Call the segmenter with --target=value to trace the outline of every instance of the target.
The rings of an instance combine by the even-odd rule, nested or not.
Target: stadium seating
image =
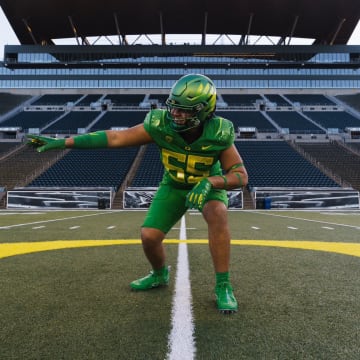
[[[311,111],[303,113],[305,114],[317,123],[326,129],[331,128],[336,128],[340,130],[340,132],[344,132],[347,127],[360,127],[360,119],[359,119],[348,113],[343,111],[333,111],[335,112],[327,111]]]
[[[61,111],[23,111],[19,113],[4,121],[0,125],[2,127],[18,127],[22,128],[27,133],[29,128],[37,128],[41,129],[64,113]]]
[[[63,106],[67,105],[68,102],[74,103],[80,99],[83,95],[77,94],[47,94],[42,96],[34,102],[31,104],[34,106],[49,106],[47,105],[56,106]]]
[[[337,95],[336,98],[351,108],[353,108],[357,110],[358,111],[360,111],[360,93],[355,93],[357,94],[341,95]]]
[[[235,144],[243,158],[249,175],[249,187],[339,187],[339,185],[323,173],[316,167],[309,162],[284,141],[238,141]]]
[[[0,115],[8,112],[20,105],[27,100],[31,98],[31,96],[27,95],[19,95],[4,93],[0,93]]]
[[[237,95],[233,94],[223,94],[222,97],[224,101],[229,105],[227,106],[248,107],[253,107],[256,103],[257,102],[263,100],[263,99],[260,95],[256,94],[241,94]]]
[[[268,101],[272,103],[274,103],[278,106],[289,106],[291,105],[285,98],[280,95],[274,94],[266,94],[265,96]]]
[[[89,94],[91,95],[86,95],[85,98],[81,99],[76,105],[79,106],[89,106],[93,103],[97,102],[103,95],[99,94]]]
[[[348,150],[339,143],[332,141],[334,142],[320,143],[299,143],[298,146],[302,148],[307,153],[311,155],[312,157],[332,171],[344,180],[348,182],[354,188],[360,189],[360,156],[355,153]]]
[[[242,127],[255,127],[258,132],[263,132],[265,133],[270,132],[272,133],[277,131],[274,125],[269,122],[260,111],[217,111],[217,115],[221,116],[233,122],[235,129]]]
[[[285,94],[285,97],[294,103],[296,102],[302,104],[300,105],[317,106],[332,106],[336,104],[330,100],[326,97],[322,95],[318,94]]]
[[[320,134],[324,134],[325,132],[324,130],[312,123],[298,113],[294,111],[269,111],[267,114],[278,124],[280,128],[288,128],[290,134],[307,133]]]
[[[109,94],[103,99],[109,101],[115,106],[139,106],[139,105],[143,100],[145,96],[144,94]]]
[[[78,128],[87,128],[90,124],[100,113],[99,111],[71,111],[66,115],[59,120],[48,127],[44,130],[46,133],[59,134],[75,134],[78,132]]]
[[[224,100],[239,110],[218,110],[216,114],[232,121],[236,130],[240,128],[256,128],[258,133],[280,133],[280,128],[288,128],[291,134],[324,134],[328,128],[338,128],[343,132],[348,127],[360,127],[360,119],[344,111],[304,111],[304,116],[295,111],[266,111],[240,109],[244,106],[254,106],[257,101],[269,101],[279,106],[292,106],[286,99],[303,104],[334,105],[331,101],[322,95],[314,96],[310,94],[292,95],[265,94],[264,96],[247,94],[237,95],[223,95]],[[243,157],[250,175],[250,187],[338,187],[339,185],[306,160],[284,141],[265,140],[236,140],[236,145]],[[67,155],[29,184],[29,186],[82,187],[111,187],[118,188],[126,175],[138,152],[138,148],[125,149],[100,150],[71,150]],[[138,106],[146,95],[109,94],[105,98],[125,109],[107,109],[101,111],[73,110],[65,114],[63,111],[24,111],[2,122],[0,126],[20,126],[27,132],[29,128],[40,128],[44,133],[57,134],[76,134],[79,128],[86,128],[87,132],[117,128],[126,128],[143,122],[148,110],[142,109],[126,109],[128,105]],[[140,165],[130,186],[137,187],[156,187],[161,180],[163,173],[163,169],[156,146],[148,145]],[[89,95],[44,95],[34,103],[50,105],[63,104],[69,101],[78,101],[77,106],[88,106],[105,95],[98,94]],[[330,149],[316,147],[309,152],[331,154]],[[148,97],[162,102],[167,96],[154,93]],[[8,143],[0,143],[0,154],[7,151]],[[353,171],[350,175],[345,173],[343,177],[357,179],[358,173]],[[344,171],[337,164],[334,173]],[[337,148],[336,153],[344,153],[344,148]],[[339,163],[348,163],[343,158]],[[353,160],[353,153],[349,161]]]
[[[58,159],[62,154],[62,152],[54,151],[43,152],[41,155],[32,148],[27,146],[22,146],[20,145],[18,150],[0,161],[0,184],[10,190],[17,186],[24,186],[37,174],[43,171]]]
[[[0,142],[0,158],[9,152],[14,149],[22,143],[18,142]]]
[[[359,154],[360,154],[360,143],[348,143],[347,146],[354,151]]]
[[[154,102],[159,104],[163,106],[164,106],[166,101],[168,97],[168,94],[151,94],[149,97],[149,102],[152,103]]]
[[[28,184],[28,187],[79,187],[83,188],[96,187],[111,187],[117,190],[125,178],[138,152],[138,146],[124,149],[102,149],[86,150],[74,149],[69,152],[62,158],[38,177]]]
[[[130,127],[142,123],[148,111],[107,111],[90,129],[89,131],[94,131],[110,129],[113,127],[121,128],[126,127]]]
[[[145,153],[139,167],[131,184],[132,187],[157,187],[162,178],[164,170],[160,160],[160,156],[158,148],[155,144],[148,144]]]

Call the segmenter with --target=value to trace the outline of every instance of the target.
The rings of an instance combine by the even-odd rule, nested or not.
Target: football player
[[[232,122],[215,115],[217,97],[215,85],[208,77],[198,74],[190,74],[182,77],[174,84],[166,101],[167,109],[152,109],[146,116],[143,123],[125,130],[114,130],[100,131],[64,139],[56,139],[39,136],[29,135],[30,143],[37,147],[37,151],[41,152],[52,149],[69,148],[114,148],[156,143],[160,152],[160,157],[165,170],[163,178],[151,204],[141,228],[141,238],[144,252],[152,268],[149,274],[132,282],[129,286],[134,290],[145,290],[167,285],[169,281],[169,269],[166,263],[166,256],[163,241],[167,233],[180,219],[188,209],[195,208],[201,212],[207,224],[209,246],[215,272],[215,296],[218,310],[223,313],[232,313],[238,311],[238,304],[233,292],[229,276],[230,254],[230,233],[227,215],[228,200],[226,190],[245,186],[248,181],[248,176],[241,157],[234,144],[234,130]]]

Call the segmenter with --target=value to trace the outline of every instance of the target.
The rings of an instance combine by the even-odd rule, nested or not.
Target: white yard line
[[[360,229],[360,227],[358,226],[331,222],[319,220],[315,220],[303,218],[296,217],[294,216],[290,216],[275,214],[268,213],[257,211],[248,211],[257,214],[269,216],[284,218],[300,221],[311,222],[322,224],[325,224],[335,226],[346,227],[356,229]]]
[[[191,360],[195,358],[196,348],[195,349],[194,330],[194,326],[192,310],[192,303],[191,288],[189,276],[189,269],[187,245],[184,241],[179,244],[176,278],[175,281],[175,295],[173,300],[172,317],[172,329],[169,338],[168,346],[169,350],[167,357],[168,360]],[[185,216],[183,216],[181,220],[180,235],[180,240],[186,240],[186,231]]]
[[[8,229],[16,227],[26,226],[30,225],[43,224],[53,222],[68,220],[72,219],[76,219],[94,216],[102,215],[106,214],[105,211],[104,213],[100,213],[83,215],[67,217],[63,218],[59,218],[55,219],[38,221],[33,222],[16,224],[4,226],[0,226],[0,229]]]

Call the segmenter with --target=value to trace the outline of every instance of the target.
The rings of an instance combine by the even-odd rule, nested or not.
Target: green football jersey
[[[180,134],[172,129],[170,125],[171,120],[168,115],[167,111],[162,109],[154,109],[149,112],[144,121],[144,125],[145,129],[150,135],[158,146],[160,151],[160,157],[165,170],[163,179],[163,183],[171,184],[180,188],[190,188],[196,183],[205,177],[216,175],[221,175],[222,171],[219,160],[220,153],[231,146],[234,141],[234,128],[232,122],[221,117],[215,116],[204,123],[204,127],[202,135],[192,143],[187,143]]]

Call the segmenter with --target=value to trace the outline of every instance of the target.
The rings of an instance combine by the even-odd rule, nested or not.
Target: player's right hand
[[[35,147],[38,152],[43,152],[52,149],[64,149],[65,147],[65,139],[57,139],[41,136],[36,135],[32,135],[28,134],[27,137],[29,141],[26,143],[29,145]]]
[[[186,197],[186,205],[189,209],[193,208],[197,209],[201,211],[206,201],[210,191],[212,189],[212,185],[208,179],[204,178],[196,184],[193,188],[194,189],[190,190]]]

